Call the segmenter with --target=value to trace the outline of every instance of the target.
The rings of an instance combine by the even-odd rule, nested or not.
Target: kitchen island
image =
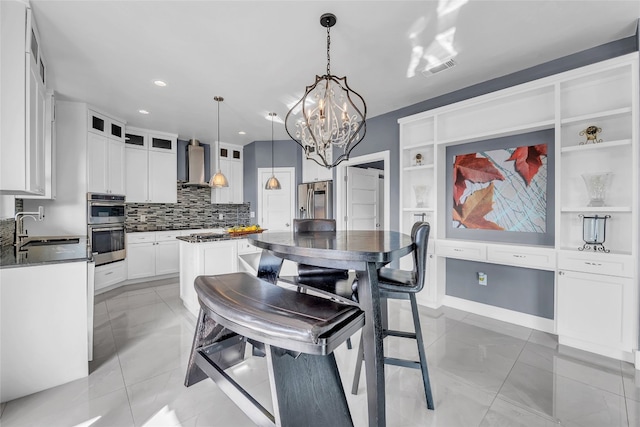
[[[250,266],[254,264],[256,269],[261,250],[248,243],[247,234],[233,235],[220,230],[211,232],[177,237],[180,248],[180,295],[184,306],[197,318],[200,308],[194,286],[194,281],[197,276],[221,274],[243,271],[254,272]]]
[[[19,250],[12,246],[2,248],[0,260],[0,365],[0,400],[4,402],[62,384],[88,375],[89,345],[89,331],[92,327],[88,321],[93,299],[88,297],[92,292],[88,285],[88,258],[86,237],[65,237],[66,240],[49,238],[29,241]]]

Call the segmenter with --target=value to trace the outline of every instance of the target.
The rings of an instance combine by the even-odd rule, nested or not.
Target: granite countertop
[[[233,235],[228,233],[205,233],[201,234],[194,234],[187,236],[181,236],[175,237],[179,240],[191,243],[204,243],[221,241],[242,239],[246,238],[248,234]]]
[[[86,261],[91,259],[91,254],[88,249],[86,236],[64,236],[65,239],[74,239],[72,243],[59,244],[51,243],[44,245],[33,246],[26,244],[19,250],[14,246],[5,246],[0,249],[0,268],[24,267],[56,263]]]
[[[144,225],[126,226],[124,230],[128,233],[143,232],[168,231],[180,230],[203,229],[209,229],[214,228],[209,226],[194,226],[189,224],[185,225],[169,226],[160,226],[149,224],[148,225]]]

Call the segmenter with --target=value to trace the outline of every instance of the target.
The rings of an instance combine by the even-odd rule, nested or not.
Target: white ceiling
[[[305,87],[326,71],[326,30],[318,22],[322,13],[333,12],[339,21],[331,30],[331,74],[348,76],[349,85],[366,99],[369,118],[455,90],[634,34],[640,13],[640,1],[603,0],[599,1],[483,1],[479,0],[401,1],[79,1],[31,0],[35,19],[39,28],[51,85],[61,98],[83,101],[126,120],[130,125],[176,133],[183,139],[197,138],[206,143],[216,139],[216,94],[226,98],[220,107],[220,140],[238,144],[271,139],[271,123],[263,117],[274,110],[283,120],[290,105],[301,97]],[[422,74],[425,58],[419,59],[415,76],[408,77],[412,50],[433,53],[435,36],[453,30],[452,45],[458,66],[427,78]],[[282,125],[276,125],[275,139],[289,139]],[[169,85],[161,89],[152,83],[159,78]],[[137,110],[146,108],[151,114],[143,116]]]

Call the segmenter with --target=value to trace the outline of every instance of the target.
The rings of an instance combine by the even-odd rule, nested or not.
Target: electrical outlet
[[[255,213],[256,212],[252,211],[250,213],[250,218],[255,218]]]
[[[140,221],[142,222],[146,222],[146,215],[140,215]]]
[[[478,284],[482,286],[487,286],[488,282],[488,279],[487,274],[486,274],[482,272],[479,272],[477,273],[478,277]]]
[[[219,220],[223,220],[224,218],[224,214],[220,213],[219,216]]]

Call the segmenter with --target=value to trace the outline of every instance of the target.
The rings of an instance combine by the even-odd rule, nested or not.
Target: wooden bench
[[[209,377],[259,426],[353,426],[333,351],[364,325],[364,314],[359,308],[323,298],[282,288],[245,272],[213,276],[200,276],[194,281],[201,308],[184,385],[189,386]],[[270,413],[223,370],[229,366],[228,349],[238,344],[239,340],[246,340],[266,354],[275,415]]]

